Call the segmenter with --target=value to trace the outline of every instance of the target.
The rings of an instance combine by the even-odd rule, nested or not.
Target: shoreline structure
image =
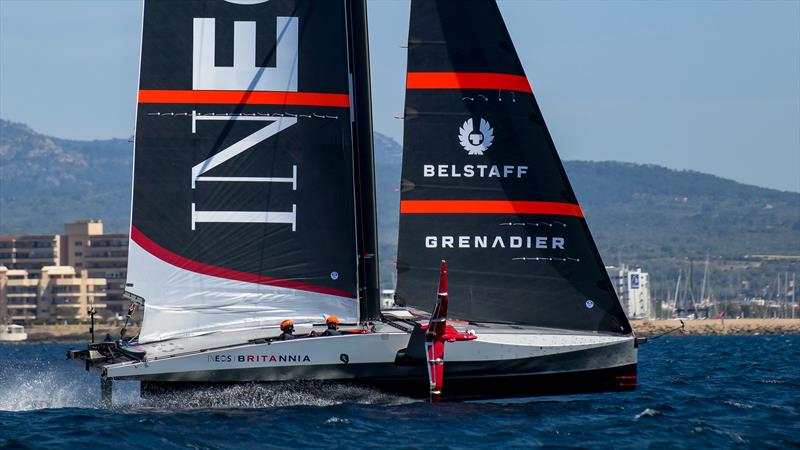
[[[766,335],[800,334],[800,319],[730,319],[724,320],[710,319],[708,320],[684,320],[685,326],[684,335]],[[29,337],[26,342],[33,343],[83,343],[89,341],[88,324],[77,325],[30,325],[25,327]],[[667,320],[632,320],[631,322],[636,334],[645,337],[658,336],[673,330],[669,335],[676,336],[682,336],[678,330],[680,323],[676,318]],[[120,327],[97,324],[95,328],[95,341],[102,341],[108,332],[114,339],[118,338]],[[128,336],[137,334],[139,329],[131,326],[128,330]]]
[[[706,319],[704,320],[683,320],[685,327],[683,335],[769,335],[800,334],[800,319]],[[680,321],[676,319],[668,319],[666,320],[632,320],[631,323],[637,335],[647,337],[658,336],[680,327]],[[673,331],[670,335],[681,335],[680,331]]]

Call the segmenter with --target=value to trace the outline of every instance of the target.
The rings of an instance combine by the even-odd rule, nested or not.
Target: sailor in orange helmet
[[[281,321],[280,328],[282,332],[278,339],[279,340],[291,340],[296,338],[293,333],[294,333],[294,324],[292,320],[287,320]]]
[[[322,336],[336,336],[342,333],[338,330],[339,324],[339,319],[335,316],[331,315],[326,318],[326,324],[327,328],[322,334]]]

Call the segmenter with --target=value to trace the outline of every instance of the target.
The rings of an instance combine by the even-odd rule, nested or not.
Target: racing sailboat
[[[616,297],[494,0],[413,0],[410,21],[397,296],[400,308],[380,311],[369,69],[365,0],[188,0],[168,2],[144,1],[127,296],[145,312],[138,337],[70,351],[68,356],[100,371],[104,396],[109,399],[111,380],[140,380],[143,395],[209,383],[323,380],[363,385],[437,400],[634,389],[636,382],[637,342]],[[277,341],[280,321],[293,319],[299,334],[309,334],[332,314],[342,320],[342,335]]]

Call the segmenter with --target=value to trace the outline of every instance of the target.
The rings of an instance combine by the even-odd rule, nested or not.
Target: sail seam
[[[492,200],[402,200],[400,206],[400,214],[521,214],[544,215],[555,215],[579,217],[584,217],[582,210],[578,204],[554,202],[522,201]]]
[[[205,275],[232,280],[299,290],[342,297],[355,298],[355,294],[344,291],[287,280],[268,277],[207,264],[189,259],[176,254],[154,242],[134,226],[131,226],[131,239],[146,251],[157,258],[181,269]]]
[[[407,89],[479,89],[506,90],[532,93],[532,89],[528,80],[525,76],[497,73],[467,72],[407,72]]]
[[[262,104],[330,107],[350,107],[350,99],[348,94],[338,94],[298,92],[258,91],[211,91],[189,90],[140,90],[138,103],[173,104]]]

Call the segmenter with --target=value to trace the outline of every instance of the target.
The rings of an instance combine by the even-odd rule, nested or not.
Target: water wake
[[[155,396],[140,400],[139,407],[164,409],[231,408],[275,408],[293,406],[328,406],[346,403],[373,404],[399,404],[411,402],[414,400],[389,394],[371,388],[318,381],[296,381],[292,382],[264,383],[251,383],[204,387],[168,393],[160,393]]]
[[[372,388],[312,381],[263,384],[255,383],[210,386],[160,394],[146,398],[140,398],[138,382],[114,382],[113,410],[136,409],[161,409],[176,410],[201,408],[206,409],[274,408],[292,406],[328,406],[346,403],[373,404],[400,404],[413,401],[407,398],[394,396]],[[7,366],[0,373],[0,411],[25,411],[61,408],[101,408],[99,393],[99,378],[96,374],[73,370],[66,371],[52,366],[36,367],[27,366],[21,371]]]
[[[13,373],[12,370],[4,370],[0,382],[0,411],[27,411],[39,409],[81,407],[91,408],[97,406],[99,384],[93,384],[84,377],[76,377],[65,374],[63,370],[52,368],[41,370],[26,370]]]
[[[644,417],[654,417],[661,414],[658,410],[647,408],[638,414],[634,417],[634,421],[637,421]]]

